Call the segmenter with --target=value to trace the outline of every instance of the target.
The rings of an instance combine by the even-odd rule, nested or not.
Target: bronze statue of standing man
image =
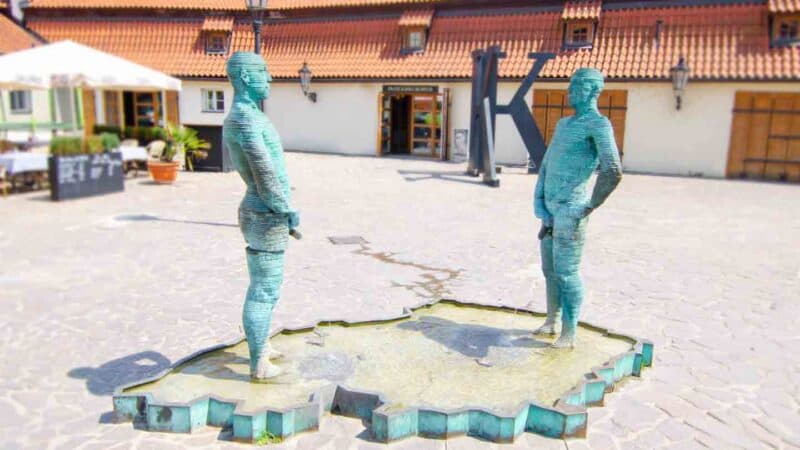
[[[239,224],[247,244],[246,255],[250,281],[243,312],[243,323],[249,348],[251,379],[257,381],[275,377],[281,373],[281,369],[269,361],[281,355],[269,345],[270,328],[273,309],[279,299],[284,269],[284,253],[289,236],[299,224],[299,214],[290,207],[290,187],[280,138],[274,127],[258,106],[269,96],[271,78],[263,58],[255,53],[237,52],[227,61],[227,75],[234,88],[233,104],[223,126],[224,143],[229,149],[232,163],[248,187],[239,208]]]
[[[621,163],[611,124],[598,110],[597,101],[604,84],[603,76],[597,69],[581,68],[572,75],[568,93],[569,105],[575,109],[575,115],[560,119],[540,167],[533,202],[535,215],[543,221],[539,234],[543,273],[546,280],[547,302],[547,317],[545,323],[533,333],[538,334],[555,334],[556,321],[561,314],[561,333],[553,347],[574,347],[578,318],[584,295],[583,283],[579,272],[588,215],[602,204],[618,185],[622,177]],[[587,193],[588,181],[599,166],[599,172],[591,197]]]

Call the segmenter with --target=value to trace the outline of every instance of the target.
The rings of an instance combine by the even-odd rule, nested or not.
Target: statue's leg
[[[547,316],[544,323],[532,333],[536,335],[543,334],[547,334],[551,335],[555,334],[555,326],[559,319],[561,310],[561,306],[559,296],[558,283],[553,264],[553,237],[549,234],[540,240],[540,248],[542,268],[546,284],[547,310]]]
[[[270,353],[269,338],[271,321],[273,309],[279,298],[283,278],[284,252],[259,251],[247,248],[247,261],[250,278],[250,284],[248,289],[243,312],[243,322],[249,348],[251,376],[256,379],[263,379],[277,376],[280,372],[280,368],[269,363]]]
[[[553,266],[557,281],[560,301],[562,308],[562,328],[560,336],[553,345],[557,347],[574,347],[576,331],[580,309],[583,300],[584,292],[583,283],[579,272],[584,240],[585,220],[577,221],[569,217],[562,220],[556,219],[554,230],[553,249]]]

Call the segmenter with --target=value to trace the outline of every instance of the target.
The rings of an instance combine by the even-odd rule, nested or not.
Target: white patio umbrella
[[[181,90],[180,80],[144,66],[127,60],[71,41],[66,40],[0,56],[0,89],[45,89],[61,87],[80,87],[125,90]]]
[[[147,90],[181,90],[181,80],[144,66],[113,55],[69,40],[65,40],[7,54],[0,56],[0,90],[68,88],[89,88],[136,91]],[[74,93],[70,90],[71,102],[75,104]]]

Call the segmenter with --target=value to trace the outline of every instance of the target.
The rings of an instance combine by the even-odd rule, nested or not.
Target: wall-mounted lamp
[[[686,64],[685,59],[681,56],[679,59],[678,64],[670,69],[670,75],[672,82],[674,94],[676,98],[676,109],[680,111],[682,98],[688,81],[690,70],[689,66]]]
[[[304,62],[302,68],[298,72],[300,79],[301,86],[303,94],[312,102],[316,102],[317,96],[315,92],[310,92],[310,86],[312,78],[312,73],[308,66],[306,62]]]

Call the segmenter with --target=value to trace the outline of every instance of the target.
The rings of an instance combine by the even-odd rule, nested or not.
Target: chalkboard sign
[[[50,156],[49,161],[49,176],[51,195],[51,199],[55,201],[89,196],[114,192],[124,191],[124,179],[122,154],[114,152],[88,155],[64,156]]]

